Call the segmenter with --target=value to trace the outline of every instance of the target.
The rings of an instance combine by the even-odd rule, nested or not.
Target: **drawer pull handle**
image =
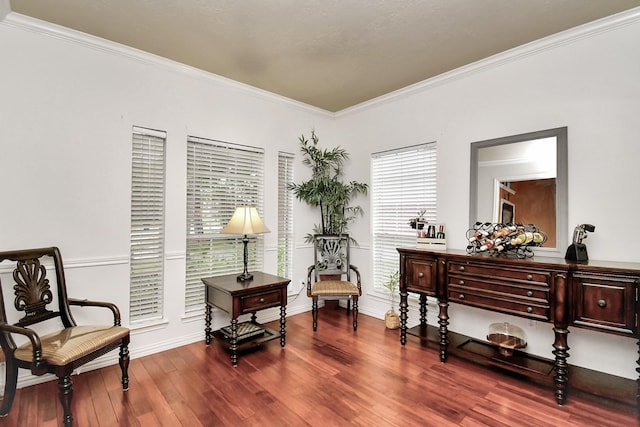
[[[459,285],[464,285],[465,284],[464,280],[459,280]]]
[[[459,271],[463,272],[465,271],[465,267],[464,266],[460,266],[459,269]]]
[[[418,274],[418,278],[422,278],[424,277],[424,273],[423,272],[419,272]]]
[[[598,303],[599,307],[603,308],[607,307],[605,306],[607,305],[605,300],[604,299],[600,299],[599,301],[598,299]]]
[[[533,312],[533,308],[529,306],[528,308],[527,306],[527,313],[531,313]]]
[[[263,297],[261,297],[259,301],[260,303],[264,303],[264,301],[265,301]]]
[[[459,297],[459,299],[463,300],[465,297],[465,295],[464,294],[460,294]]]
[[[528,297],[532,297],[533,295],[533,293],[530,289],[528,292],[527,290],[527,295]]]
[[[533,276],[531,275],[527,275],[527,279],[528,281],[532,281],[533,280]]]

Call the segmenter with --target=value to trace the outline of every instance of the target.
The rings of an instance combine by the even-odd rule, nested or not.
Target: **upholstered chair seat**
[[[83,325],[63,329],[59,331],[49,334],[40,337],[41,344],[42,358],[45,363],[58,366],[63,366],[73,362],[93,352],[97,348],[101,348],[118,341],[129,335],[129,329],[121,326],[95,325],[93,326]],[[14,353],[14,358],[27,362],[31,362],[33,358],[33,348],[31,342],[26,342],[18,347]]]

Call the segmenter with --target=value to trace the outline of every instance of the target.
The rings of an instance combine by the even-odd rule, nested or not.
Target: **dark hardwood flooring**
[[[287,318],[287,344],[283,351],[276,339],[258,349],[241,355],[237,369],[231,367],[228,355],[215,342],[207,347],[204,341],[130,361],[130,391],[121,392],[118,366],[113,366],[74,376],[73,412],[76,426],[381,426],[634,426],[638,424],[635,408],[582,395],[570,395],[566,406],[556,406],[551,389],[516,378],[505,372],[484,368],[454,357],[442,365],[435,350],[420,346],[415,336],[404,347],[399,344],[399,331],[386,329],[383,321],[360,314],[358,331],[353,333],[350,320],[342,310],[322,309],[319,314],[318,332],[312,332],[310,312]],[[0,419],[0,426],[57,426],[61,418],[56,381],[19,389],[10,415]]]

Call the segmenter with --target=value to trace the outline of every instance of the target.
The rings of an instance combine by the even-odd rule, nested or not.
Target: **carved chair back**
[[[337,280],[341,280],[346,274],[346,280],[350,281],[351,277],[350,260],[350,239],[348,234],[315,234],[314,264],[315,268],[315,281],[320,280],[320,276],[330,275],[336,277]]]
[[[57,247],[35,249],[4,252],[0,252],[0,262],[9,260],[16,262],[12,275],[15,283],[13,287],[14,291],[14,298],[13,305],[16,310],[25,314],[14,324],[23,327],[33,325],[59,316],[65,328],[76,326],[68,304],[66,286],[61,256]],[[53,263],[56,286],[52,289],[47,272],[47,267],[43,263],[48,257]],[[0,286],[0,321],[8,322],[2,289]],[[10,334],[4,333],[5,337],[12,347],[16,348]],[[55,299],[58,303],[58,307],[50,307]]]

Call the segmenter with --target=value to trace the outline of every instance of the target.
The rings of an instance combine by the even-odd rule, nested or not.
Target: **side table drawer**
[[[240,297],[240,314],[250,313],[271,307],[282,306],[282,291],[278,289],[274,290]]]

